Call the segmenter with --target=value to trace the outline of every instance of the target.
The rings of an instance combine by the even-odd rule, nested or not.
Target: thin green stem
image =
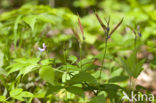
[[[81,64],[82,60],[81,62],[82,58],[82,43],[79,43],[80,53],[80,67],[82,72],[82,62]]]
[[[67,67],[67,63],[66,59],[67,53],[66,54],[67,51],[65,46],[65,42],[64,44],[63,49],[64,58],[64,62],[66,67],[66,73],[65,78],[67,81],[67,76],[68,72]],[[65,97],[67,101],[67,91],[65,91]]]
[[[66,68],[66,72],[68,73],[67,67],[67,63],[66,59],[67,55],[67,51],[65,47],[65,43],[64,42],[63,51],[64,57],[64,61]],[[66,77],[66,79],[67,79],[67,78]]]
[[[103,55],[101,63],[102,64],[101,67],[99,77],[101,79],[102,70],[104,66],[104,61],[106,53],[107,47],[107,39],[108,41],[107,37],[105,41],[105,46]]]

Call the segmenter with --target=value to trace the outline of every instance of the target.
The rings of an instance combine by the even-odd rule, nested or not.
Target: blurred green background
[[[111,30],[124,16],[124,20],[121,26],[114,33],[111,38],[108,42],[107,54],[106,56],[105,67],[108,72],[103,72],[102,80],[107,81],[114,77],[127,75],[120,64],[120,57],[126,57],[130,56],[130,52],[134,49],[134,33],[125,27],[128,25],[136,29],[139,24],[142,35],[141,39],[142,44],[137,57],[140,60],[146,58],[145,64],[148,66],[148,69],[156,69],[156,15],[156,0],[0,0],[0,57],[1,55],[0,64],[0,69],[5,69],[10,65],[18,58],[33,58],[39,57],[43,59],[50,57],[51,58],[56,58],[58,63],[57,67],[64,63],[63,52],[64,46],[66,47],[68,56],[74,55],[79,58],[79,47],[78,43],[71,30],[73,28],[80,32],[78,25],[77,19],[78,13],[81,19],[84,30],[85,38],[86,38],[82,49],[83,50],[82,57],[87,58],[97,57],[98,59],[102,58],[103,51],[105,47],[104,42],[104,34],[102,29],[99,23],[94,14],[94,11],[96,11],[102,19],[110,17],[110,28]],[[10,82],[14,82],[15,75],[6,78],[0,75],[4,85],[6,80]],[[42,47],[42,43],[45,43],[47,47],[47,51],[41,54],[37,48]],[[23,87],[29,82],[26,77],[21,83]],[[34,86],[35,89],[29,91],[33,93],[38,93],[39,89]],[[96,78],[99,71],[94,71],[93,74]],[[128,82],[119,84],[126,88],[127,83]],[[2,88],[0,84],[0,91],[4,91],[5,84]],[[97,61],[97,65],[100,65],[99,61]],[[38,77],[38,74],[36,75],[32,78]],[[36,79],[32,79],[31,81],[36,81]],[[15,62],[19,62],[20,60],[15,61]],[[42,95],[41,98],[45,98]]]

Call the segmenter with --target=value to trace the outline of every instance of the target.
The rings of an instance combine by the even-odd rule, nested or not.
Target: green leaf
[[[39,68],[39,65],[37,64],[31,64],[33,65],[29,65],[20,70],[20,71],[17,77],[18,77],[23,74],[23,76],[24,76],[30,72],[31,72]]]
[[[19,15],[15,21],[14,26],[14,30],[13,28],[14,32],[14,45],[16,48],[17,37],[17,33],[18,25],[21,19],[22,15]]]
[[[128,79],[128,76],[116,76],[112,78],[108,81],[111,82],[122,82]]]
[[[115,84],[103,84],[105,85],[101,85],[101,90],[102,90],[108,93],[108,96],[111,98],[115,98],[113,97],[117,96],[118,90],[123,90],[123,88]]]
[[[74,86],[70,86],[72,87],[67,87],[66,90],[76,95],[80,95],[78,96],[84,97],[84,90],[83,92],[82,88]]]
[[[33,94],[29,92],[25,91],[22,92],[17,96],[22,97],[33,97]]]
[[[50,66],[44,66],[39,70],[39,74],[42,79],[51,84],[54,85],[54,76],[55,78],[54,73],[54,69]]]
[[[24,22],[25,22],[31,27],[32,31],[34,31],[34,27],[36,22],[37,16],[35,15],[29,15],[23,18]]]
[[[2,75],[7,76],[8,74],[4,69],[0,68],[0,75]]]
[[[93,59],[86,58],[82,60],[78,63],[79,67],[80,65],[84,65],[90,63],[94,62],[93,61]]]
[[[59,18],[58,17],[57,19],[55,15],[50,15],[46,13],[41,13],[43,14],[38,15],[37,19],[41,21],[46,22],[53,24],[56,24],[54,23],[59,22]]]
[[[33,94],[29,92],[25,91],[24,92],[22,88],[15,88],[17,89],[12,89],[14,90],[10,91],[10,97],[14,98],[21,101],[24,101],[24,98],[22,97],[33,97]]]
[[[97,36],[96,35],[92,35],[89,33],[85,32],[85,42],[92,45],[96,42],[97,38]]]
[[[75,56],[69,56],[68,60],[72,62],[72,64],[76,62],[77,61],[77,57]]]
[[[60,90],[64,88],[63,86],[58,86],[48,85],[48,87],[46,95],[51,94],[52,94],[59,91]]]
[[[133,76],[133,74],[130,68],[129,67],[129,66],[126,61],[126,60],[123,59],[125,58],[121,58],[121,62],[123,67],[125,70],[129,75],[129,76]]]
[[[4,102],[6,99],[6,97],[4,96],[0,96],[0,102]]]
[[[21,101],[24,101],[24,98],[19,96],[14,96],[16,97],[12,97],[14,98]]]
[[[68,83],[72,84],[76,84],[84,82],[86,82],[96,85],[97,83],[96,79],[90,74],[86,72],[82,71],[83,72],[80,72],[72,77],[68,82]]]
[[[39,67],[38,63],[40,59],[38,58],[33,58],[29,59],[23,58],[19,58],[14,60],[15,62],[15,63],[7,67],[8,70],[9,68],[8,74],[18,71],[19,71],[19,73],[17,77],[21,76],[19,75],[23,75],[23,76],[34,70],[38,69]]]
[[[95,69],[99,68],[99,66],[94,64],[87,64],[83,66],[82,65],[82,70],[86,70],[84,71],[91,70],[97,70]]]
[[[103,94],[98,96],[97,96],[92,99],[89,103],[107,103],[104,95]]]
[[[64,65],[59,69],[64,70],[75,71],[79,71],[81,69],[77,67],[78,66],[67,64],[69,65]]]
[[[134,71],[134,76],[136,79],[141,72],[143,70],[142,65],[144,64],[145,60],[144,59],[142,60],[141,61],[137,63],[135,73]]]
[[[52,58],[48,59],[45,59],[41,61],[41,64],[44,65],[48,65],[53,63],[54,61],[54,59],[50,59]]]
[[[12,97],[17,96],[24,90],[21,88],[16,88],[18,89],[14,89],[10,91],[10,96]]]
[[[116,91],[120,89],[124,89],[123,88],[115,84],[105,84],[101,86],[102,88],[102,90],[107,91],[113,91],[111,92]]]
[[[142,66],[145,60],[144,59],[138,62],[136,57],[136,53],[138,52],[134,51],[133,52],[130,57],[126,60],[125,59],[121,59],[121,60],[123,67],[125,70],[129,75],[129,76],[133,76],[134,78],[138,78],[137,77],[143,69]]]
[[[129,58],[126,60],[128,61],[126,61],[129,67],[129,68],[133,74],[135,71],[135,70],[137,62],[137,58],[136,57],[137,51],[135,51],[137,50],[133,51]]]

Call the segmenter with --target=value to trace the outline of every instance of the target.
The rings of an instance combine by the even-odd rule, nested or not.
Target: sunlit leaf
[[[40,77],[47,82],[53,85],[54,84],[54,80],[55,76],[53,75],[55,75],[54,70],[51,66],[42,66],[44,67],[40,68],[39,73]]]
[[[34,31],[34,27],[36,22],[37,16],[35,15],[30,15],[23,18],[23,20],[31,27],[32,31]]]

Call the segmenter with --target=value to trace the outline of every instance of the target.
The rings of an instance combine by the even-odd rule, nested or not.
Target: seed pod
[[[101,26],[106,33],[106,27],[103,23],[98,14],[95,12],[95,15]]]
[[[136,36],[136,32],[131,26],[127,25],[127,26]]]
[[[111,36],[121,24],[122,23],[124,18],[122,18],[119,23],[115,26],[111,32],[110,31],[109,37],[111,37]]]
[[[78,22],[80,29],[83,39],[84,40],[85,40],[83,28],[80,20],[80,17],[78,15]]]

